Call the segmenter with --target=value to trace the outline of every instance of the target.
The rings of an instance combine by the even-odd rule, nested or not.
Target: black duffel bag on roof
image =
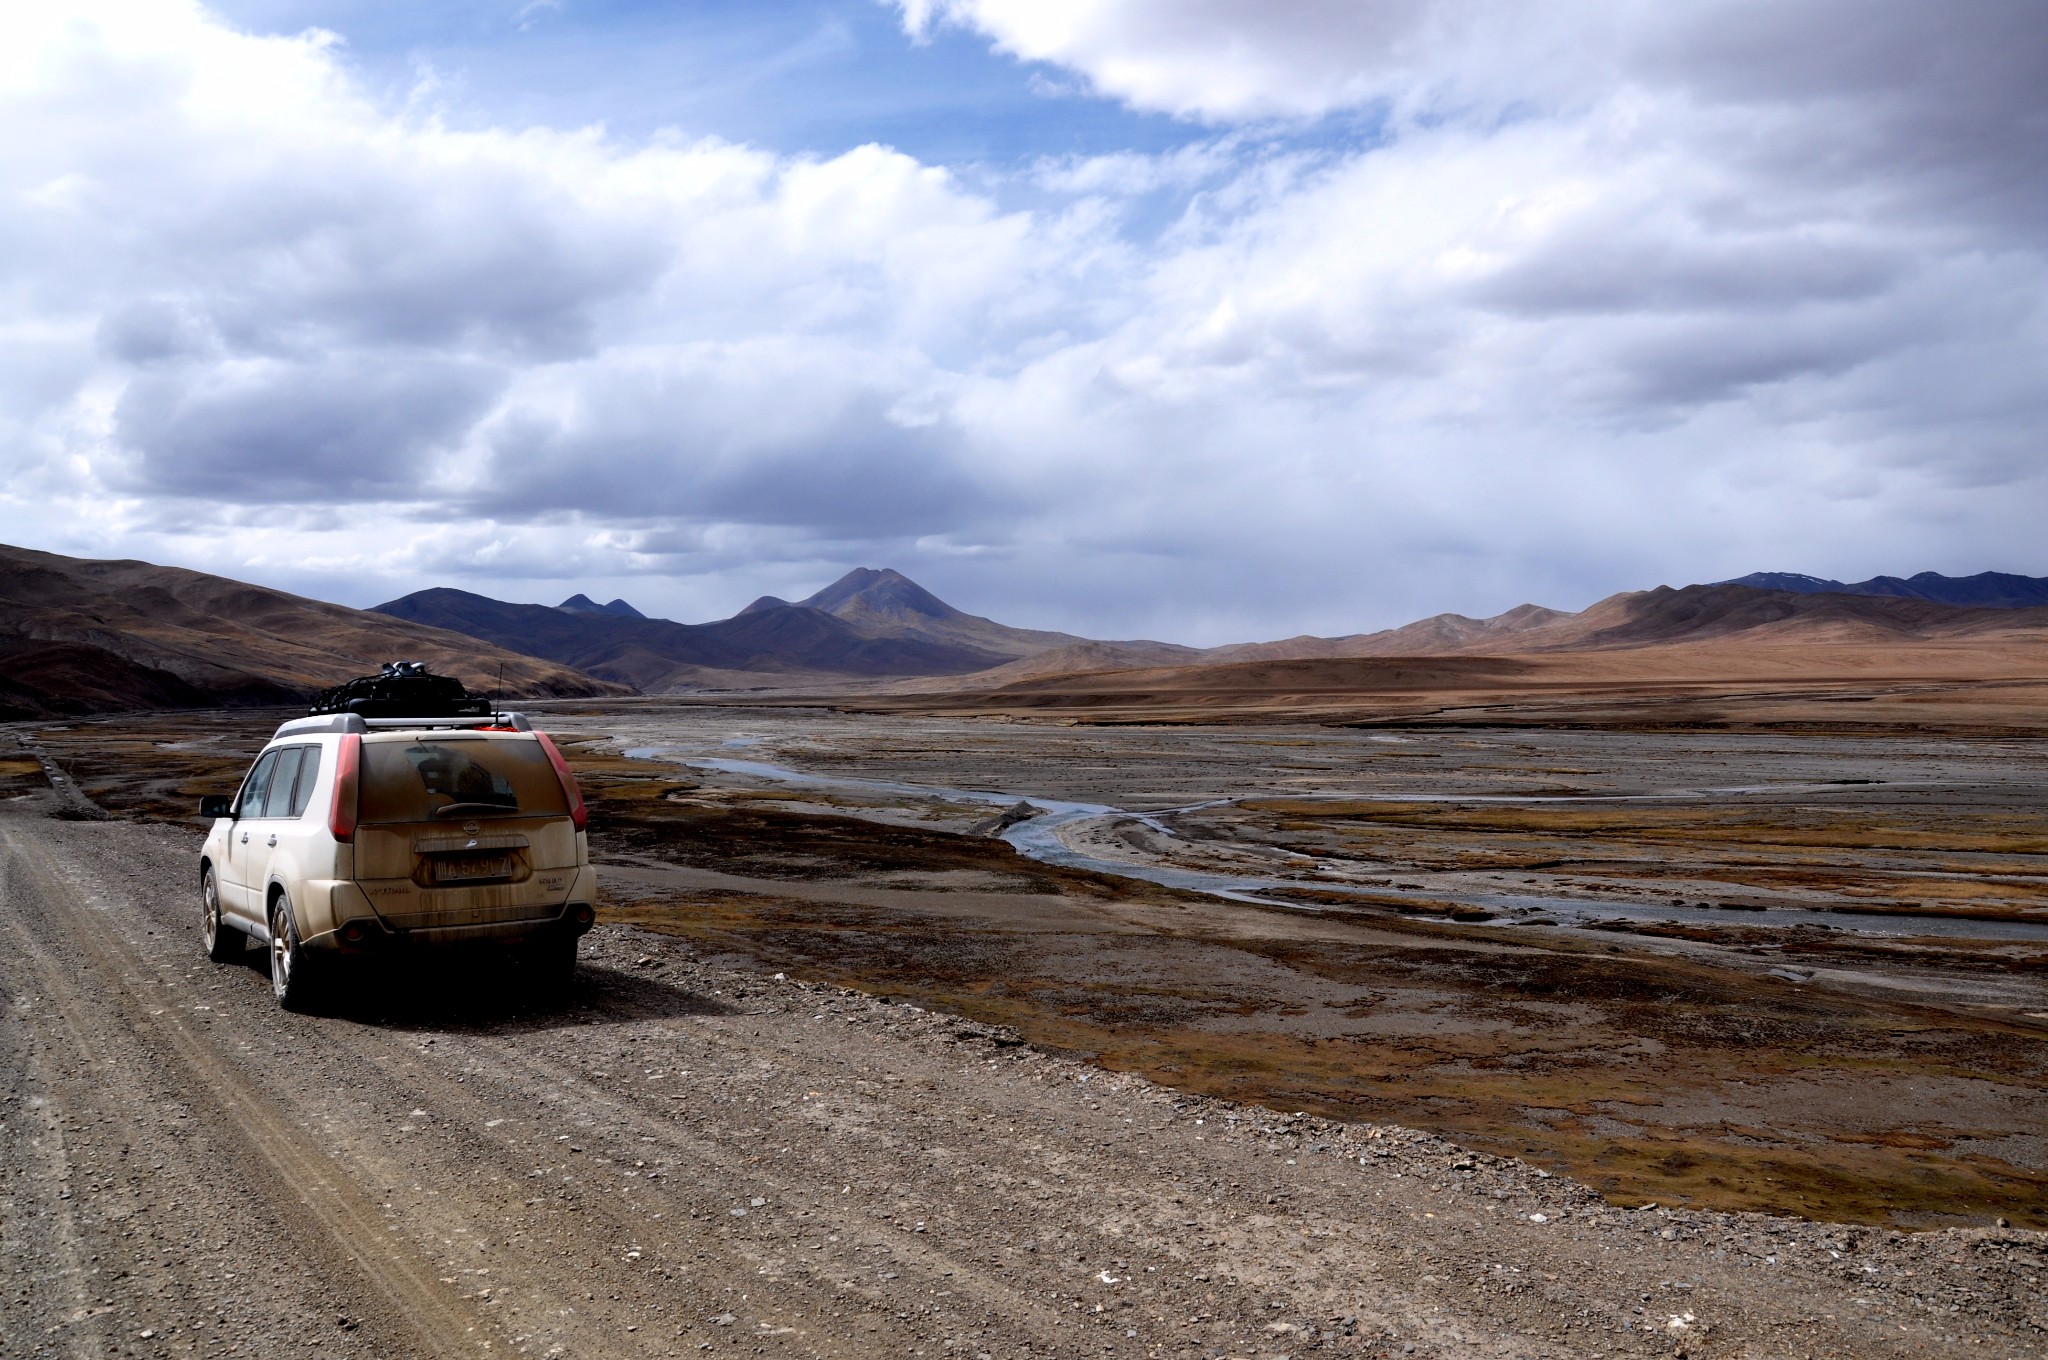
[[[309,708],[309,716],[352,712],[364,718],[444,718],[489,716],[491,699],[471,693],[458,678],[430,674],[420,662],[388,662],[378,675],[356,678],[317,694]]]

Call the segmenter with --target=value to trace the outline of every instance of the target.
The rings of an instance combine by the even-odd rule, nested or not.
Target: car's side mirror
[[[201,797],[199,809],[199,816],[207,818],[219,818],[232,816],[232,797],[223,795],[212,795]]]

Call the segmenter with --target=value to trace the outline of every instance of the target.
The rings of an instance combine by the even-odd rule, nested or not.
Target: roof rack
[[[307,711],[309,716],[355,713],[367,719],[434,717],[489,719],[495,706],[491,698],[472,692],[456,677],[431,674],[421,661],[386,662],[379,673],[347,681],[315,695]]]
[[[372,730],[458,728],[508,728],[519,731],[534,730],[524,713],[506,711],[478,715],[365,718],[355,713],[332,713],[289,720],[279,726],[272,740],[286,737],[326,733],[346,733],[363,734]]]

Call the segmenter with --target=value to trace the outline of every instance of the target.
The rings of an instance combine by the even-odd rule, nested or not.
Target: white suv
[[[574,969],[578,939],[595,921],[596,880],[588,860],[585,806],[573,776],[555,744],[516,713],[457,718],[367,718],[352,712],[286,721],[256,760],[235,797],[204,798],[200,812],[216,819],[200,854],[203,933],[209,956],[219,963],[237,956],[250,936],[269,944],[273,990],[284,1007],[304,1008],[341,957],[489,941],[516,949],[543,985],[564,984]]]

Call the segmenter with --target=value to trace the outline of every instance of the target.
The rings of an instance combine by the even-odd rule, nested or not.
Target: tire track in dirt
[[[25,1311],[36,1301],[40,1315],[61,1319],[43,1330],[68,1354],[89,1358],[103,1354],[108,1340],[86,1289],[86,1256],[75,1205],[68,1200],[71,1163],[62,1128],[61,1102],[52,1099],[53,1075],[38,1051],[36,1000],[11,977],[0,990],[9,1008],[4,1069],[11,1073],[10,1112],[0,1128],[13,1152],[14,1163],[0,1180],[0,1252],[8,1261],[34,1263],[23,1269],[15,1309]],[[10,862],[0,861],[0,899],[11,905],[20,902]],[[0,1326],[0,1338],[15,1332],[15,1326]]]
[[[779,1150],[798,1157],[802,1174],[740,1155],[666,1112],[594,1086],[572,1063],[510,1048],[501,1059],[531,1072],[533,1090],[572,1091],[590,1142],[653,1128],[695,1168],[770,1198],[804,1202],[857,1165],[869,1182],[861,1225],[865,1249],[883,1249],[910,1293],[967,1295],[946,1308],[954,1332],[972,1331],[974,1315],[1001,1316],[1010,1345],[1040,1345],[1062,1354],[1075,1345],[1073,1311],[1103,1299],[1119,1305],[1132,1296],[1098,1288],[1086,1298],[1079,1283],[1107,1284],[1110,1271],[1128,1269],[1101,1254],[1193,1266],[1188,1229],[1232,1243],[1200,1276],[1271,1307],[1328,1318],[1348,1317],[1367,1331],[1419,1333],[1433,1329],[1434,1300],[1393,1289],[1372,1304],[1360,1303],[1352,1273],[1324,1268],[1332,1252],[1390,1253],[1385,1224],[1376,1233],[1333,1215],[1311,1236],[1278,1212],[1229,1219],[1214,1206],[1190,1207],[1221,1174],[1231,1153],[1220,1147],[1180,1164],[1193,1183],[1142,1184],[1132,1139],[1172,1131],[1168,1116],[1142,1129],[1105,1127],[1051,1146],[1034,1136],[1001,1164],[973,1126],[1047,1114],[1020,1106],[1055,1094],[1047,1089],[1005,1092],[1023,1100],[1014,1105],[978,1084],[931,1127],[898,1104],[893,1130],[877,1128],[855,1145],[843,1121],[809,1143]],[[729,1071],[750,1061],[773,1067],[778,1086],[829,1085],[832,1078],[806,1069],[801,1049],[747,1030],[745,1013],[725,1017],[715,1033],[674,1038],[719,1051],[715,1061]],[[1006,1239],[1037,1239],[1055,1256],[1078,1251],[1093,1263],[1084,1270],[1033,1259],[1035,1291],[1003,1281],[990,1234],[1007,1228]],[[906,1231],[877,1216],[875,1186],[900,1181],[915,1184],[933,1232]],[[754,1242],[739,1248],[766,1269],[781,1270],[789,1260],[771,1244]],[[903,1289],[856,1286],[852,1293],[883,1309],[900,1305]],[[1520,1330],[1515,1319],[1503,1313],[1487,1320],[1488,1331],[1503,1345]],[[645,1012],[613,991],[605,997],[605,1012],[623,1016]],[[963,1214],[948,1202],[947,1183],[961,1194]],[[1076,1109],[1058,1116],[1081,1125],[1089,1114]],[[1041,1175],[1022,1176],[1015,1153]],[[1158,1091],[1151,1098],[1164,1109],[1174,1097]],[[1146,1323],[1166,1323],[1164,1313],[1147,1311]],[[1170,1306],[1154,1296],[1147,1309]]]
[[[747,1130],[731,1130],[723,1142],[667,1110],[612,1096],[566,1059],[537,1051],[530,1032],[511,1037],[345,1024],[325,1056],[341,1090],[399,1089],[434,1107],[408,1125],[434,1125],[438,1160],[463,1170],[450,1180],[467,1199],[435,1195],[408,1202],[401,1215],[415,1238],[473,1245],[486,1223],[494,1240],[512,1233],[530,1240],[551,1229],[548,1196],[517,1202],[515,1163],[552,1162],[537,1189],[574,1187],[576,1280],[602,1285],[620,1305],[694,1297],[715,1314],[723,1297],[747,1294],[753,1310],[776,1315],[815,1355],[901,1354],[920,1343],[916,1333],[887,1327],[902,1294],[857,1282],[860,1268],[828,1255],[814,1268],[762,1239],[782,1229],[755,1229],[755,1237],[728,1243],[733,1260],[706,1259],[701,1221],[724,1219],[735,1200],[767,1199],[770,1206],[748,1206],[754,1224],[836,1195],[848,1168],[828,1147],[803,1148],[798,1171],[746,1151]],[[1051,1347],[1065,1324],[1053,1310],[923,1236],[883,1223],[866,1202],[832,1206],[833,1217],[855,1220],[865,1247],[884,1247],[910,1287],[918,1282],[958,1298],[956,1329],[967,1329],[969,1316],[1001,1315],[1011,1338]],[[510,1259],[492,1256],[493,1297],[534,1339],[586,1353],[623,1354],[662,1338],[620,1337],[617,1326],[579,1316],[539,1318],[516,1301],[562,1291],[568,1259]],[[332,1109],[306,1115],[332,1126],[333,1152],[365,1184],[401,1184],[418,1172],[347,1129],[345,1115]],[[644,984],[622,977],[600,997],[602,1023],[656,1022],[673,1012],[631,999]],[[672,1034],[675,1042],[722,1049],[720,1063],[747,1062],[756,1051],[788,1055],[725,1026],[705,1035]],[[604,1183],[654,1153],[634,1140],[659,1140],[662,1158],[687,1167],[687,1180],[634,1176],[640,1185]],[[837,1338],[830,1313],[853,1306],[878,1314],[890,1337]],[[623,1271],[618,1256],[626,1245],[672,1236],[676,1222],[691,1223],[695,1236],[666,1259],[657,1247]],[[542,1128],[548,1106],[559,1106],[577,1134],[553,1135]],[[488,1206],[480,1200],[486,1185],[499,1186],[504,1202]],[[574,1138],[573,1162],[563,1160],[560,1139]],[[678,1273],[689,1281],[684,1292],[666,1287]],[[915,1177],[922,1168],[898,1167],[897,1175]]]
[[[766,1288],[744,1247],[733,1261],[640,1249],[639,1244],[674,1235],[673,1223],[725,1215],[732,1195],[717,1196],[706,1187],[722,1179],[745,1180],[752,1195],[778,1191],[742,1158],[706,1141],[662,1148],[665,1156],[680,1150],[691,1171],[688,1183],[667,1185],[642,1176],[636,1203],[608,1180],[633,1163],[640,1130],[672,1131],[672,1123],[608,1100],[566,1067],[526,1060],[514,1043],[473,1044],[461,1032],[432,1034],[438,1060],[425,1063],[406,1031],[348,1027],[349,1037],[325,1056],[342,1089],[379,1095],[406,1090],[425,1107],[408,1116],[407,1127],[432,1136],[431,1164],[449,1169],[437,1188],[419,1183],[420,1165],[395,1156],[396,1148],[350,1132],[345,1113],[329,1108],[309,1116],[329,1124],[337,1156],[364,1185],[411,1186],[413,1195],[396,1215],[422,1250],[447,1249],[440,1263],[459,1277],[490,1274],[489,1302],[516,1340],[577,1355],[665,1354],[675,1338],[617,1319],[644,1313],[674,1321],[679,1303],[719,1314],[722,1299],[749,1293],[755,1310],[772,1312],[817,1356],[874,1355],[875,1349],[841,1344],[824,1312],[834,1290]],[[558,1102],[577,1111],[573,1151],[542,1130],[537,1109]],[[601,1291],[608,1306],[593,1311],[559,1304]],[[578,1169],[569,1174],[533,1163],[564,1163],[566,1151]],[[514,1238],[526,1248],[516,1256],[494,1248]]]
[[[69,973],[22,923],[29,911],[47,922],[50,893],[10,842],[0,841],[0,886],[12,907],[4,922],[14,959],[28,965],[28,979],[54,1012],[44,1011],[22,1068],[27,1084],[41,1090],[32,1107],[43,1128],[41,1144],[46,1179],[40,1186],[46,1217],[58,1227],[59,1276],[68,1286],[75,1305],[64,1319],[60,1337],[76,1354],[98,1356],[111,1349],[110,1304],[97,1306],[87,1281],[98,1270],[89,1268],[84,1196],[101,1188],[89,1178],[103,1174],[90,1154],[109,1140],[104,1133],[75,1150],[66,1144],[65,1122],[98,1130],[111,1127],[121,1149],[156,1146],[161,1140],[157,1130],[145,1124],[147,1106],[119,1096],[133,1092],[126,1080],[111,1084],[101,1073],[119,1060],[103,1056],[127,1037],[95,1033]],[[132,1259],[126,1272],[129,1292],[140,1288],[159,1295],[174,1289],[196,1295],[199,1282],[186,1262],[152,1256]],[[121,1207],[97,1203],[96,1217],[113,1217]],[[23,993],[24,1012],[34,1011],[34,1002]],[[94,1193],[96,1202],[110,1198],[107,1193]]]
[[[383,1219],[303,1132],[293,1127],[185,1021],[175,1000],[156,991],[150,969],[113,933],[94,921],[42,842],[21,834],[17,826],[0,825],[0,852],[9,864],[11,885],[41,906],[41,921],[89,966],[97,995],[88,1005],[83,982],[75,981],[26,930],[18,910],[5,915],[10,936],[60,1013],[78,1051],[91,1053],[110,1041],[106,1012],[111,1007],[135,1042],[185,1079],[177,1082],[195,1102],[209,1107],[208,1137],[230,1145],[221,1166],[268,1181],[264,1198],[318,1233],[316,1240],[302,1243],[325,1273],[338,1270],[359,1279],[366,1293],[384,1296],[388,1313],[413,1333],[409,1353],[438,1357],[472,1353],[492,1334],[487,1324],[460,1316],[430,1270],[397,1248]],[[166,1002],[161,1008],[148,1006],[144,998]],[[128,1125],[132,1138],[146,1136]]]
[[[615,1096],[590,1083],[569,1064],[498,1042],[491,1045],[502,1071],[522,1074],[524,1088],[574,1092],[579,1121],[592,1124],[589,1140],[627,1138],[626,1130],[654,1129],[666,1152],[690,1167],[693,1178],[746,1186],[745,1194],[726,1194],[724,1200],[764,1198],[777,1208],[834,1195],[830,1183],[849,1175],[842,1148],[791,1146],[780,1151],[795,1157],[798,1166],[768,1166],[699,1132],[692,1124],[668,1111]],[[847,1205],[839,1217],[860,1219],[858,1231],[870,1246],[881,1245],[895,1264],[917,1270],[933,1291],[946,1286],[970,1296],[951,1310],[961,1314],[1001,1312],[1013,1339],[1054,1346],[1059,1318],[1036,1300],[990,1275],[975,1260],[879,1220],[867,1205]],[[834,1279],[858,1273],[831,1257],[820,1263],[837,1268],[815,1271],[799,1258],[793,1275],[787,1273],[791,1262],[766,1243],[747,1243],[739,1249],[758,1270],[774,1273],[780,1291],[794,1291],[799,1299],[855,1298],[874,1309],[888,1308],[893,1299],[882,1291],[857,1282],[850,1289]],[[757,1048],[729,1029],[718,1036],[724,1047],[749,1054]],[[620,1233],[630,1235],[635,1227],[622,1215],[612,1215]],[[615,1143],[621,1161],[631,1156],[632,1148]],[[627,1005],[616,1008],[624,1015],[642,1009]],[[916,1337],[905,1335],[903,1345],[916,1345]],[[783,1058],[783,1051],[762,1045]]]

